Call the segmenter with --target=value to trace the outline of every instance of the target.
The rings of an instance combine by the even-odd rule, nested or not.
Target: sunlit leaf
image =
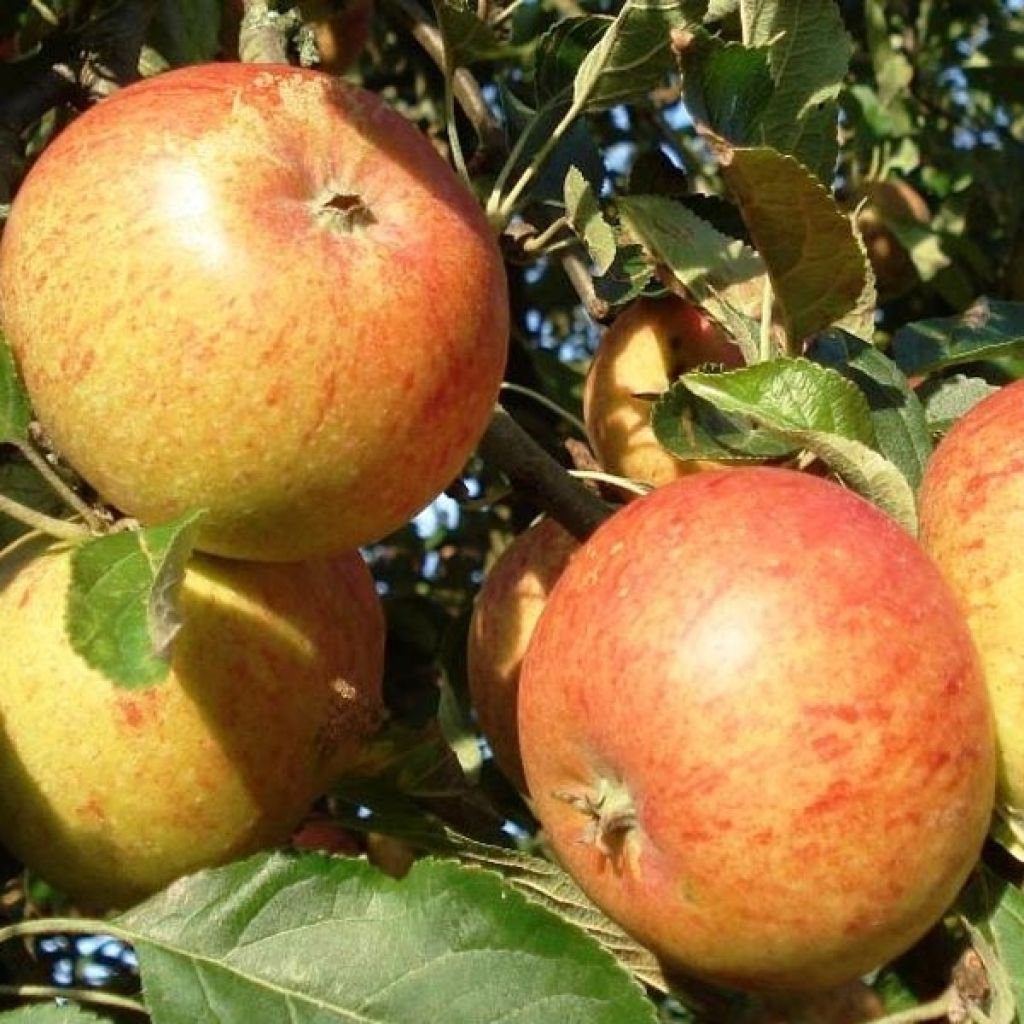
[[[419,860],[401,882],[393,880],[360,860],[311,854],[293,856],[265,855],[186,878],[113,922],[120,936],[131,941],[137,950],[147,1005],[156,1024],[215,1019],[224,1024],[247,1024],[261,1020],[288,1020],[295,1024],[364,1021],[386,1024],[422,1024],[425,1020],[464,1024],[513,1019],[524,1024],[549,1024],[554,1019],[575,1024],[654,1024],[657,1013],[641,988],[591,939],[553,914],[525,900],[494,873],[441,861]]]
[[[615,235],[611,226],[605,218],[594,190],[578,168],[571,166],[565,180],[564,194],[567,217],[574,230],[583,241],[593,261],[598,274],[605,274],[611,267],[617,252]]]
[[[83,659],[117,685],[127,688],[146,687],[166,677],[173,640],[180,626],[177,598],[201,516],[196,513],[162,526],[136,530],[125,530],[86,542],[75,548],[71,557],[71,580],[66,613],[66,626],[71,645]]]
[[[13,440],[21,440],[27,437],[32,417],[31,405],[15,366],[13,354],[1,331],[0,333],[0,443]]]

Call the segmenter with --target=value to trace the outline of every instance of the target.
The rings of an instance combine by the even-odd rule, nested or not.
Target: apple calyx
[[[625,784],[619,780],[600,778],[596,789],[580,793],[566,790],[554,792],[555,798],[568,804],[589,818],[580,841],[596,847],[601,854],[609,858],[620,857],[631,833],[638,828],[639,823],[633,798]]]
[[[355,193],[341,192],[331,190],[314,202],[314,214],[319,222],[329,229],[343,233],[349,233],[376,223],[376,217],[361,195]]]

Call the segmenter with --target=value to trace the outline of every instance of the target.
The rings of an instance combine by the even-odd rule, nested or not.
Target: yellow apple
[[[383,617],[371,576],[357,551],[319,561],[285,565],[196,558],[188,568],[182,594],[183,625],[176,639],[169,678],[144,690],[119,689],[75,654],[64,633],[64,608],[70,569],[70,548],[60,545],[41,551],[34,537],[31,550],[16,545],[0,560],[0,679],[0,839],[26,864],[85,907],[127,906],[188,872],[286,841],[313,801],[357,758],[382,716]]]
[[[347,550],[392,532],[433,499],[457,475],[490,420],[504,368],[508,327],[506,280],[498,246],[475,199],[419,130],[372,94],[323,73],[294,68],[222,63],[181,68],[129,86],[84,113],[47,147],[16,195],[0,248],[0,316],[39,418],[60,451],[109,503],[145,523],[162,523],[193,509],[207,510],[197,544],[203,551],[240,558],[291,561]]]
[[[499,767],[523,794],[527,790],[519,748],[517,716],[519,674],[531,637],[553,587],[580,544],[554,520],[545,519],[534,525],[516,538],[502,553],[489,572],[476,600],[470,626],[467,654],[470,696],[483,734],[487,739]]]
[[[619,315],[601,339],[587,378],[584,393],[584,417],[590,442],[600,463],[611,473],[659,486],[708,466],[707,462],[678,460],[660,445],[650,424],[652,397],[660,395],[682,374],[708,362],[734,367],[742,365],[740,350],[726,333],[693,305],[675,296],[660,300],[640,299]]]
[[[994,708],[999,746],[999,800],[1017,826],[1024,822],[1024,552],[1019,541],[1024,524],[1024,381],[1018,381],[994,393],[959,420],[939,445],[928,463],[920,492],[921,542],[942,568],[962,602],[981,657]]]

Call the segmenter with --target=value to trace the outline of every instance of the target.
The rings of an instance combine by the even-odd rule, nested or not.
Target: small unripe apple
[[[520,792],[527,792],[519,748],[517,713],[519,680],[521,665],[537,622],[554,585],[580,543],[554,520],[543,519],[521,534],[503,551],[489,572],[476,600],[470,625],[467,652],[469,692],[481,729],[487,739],[499,767]]]
[[[676,296],[658,300],[640,299],[618,316],[602,337],[587,376],[584,394],[584,417],[589,440],[600,463],[610,473],[659,486],[709,466],[708,462],[679,460],[660,445],[650,424],[653,401],[683,374],[705,363],[737,367],[743,363],[739,348],[725,332],[694,305]]]
[[[1021,547],[1021,531],[1024,527],[1024,381],[1018,381],[989,396],[960,419],[937,447],[926,468],[920,494],[920,540],[940,566],[961,600],[978,648],[994,708],[999,746],[999,801],[1009,809],[1024,815],[1024,551]]]
[[[225,63],[187,67],[126,87],[86,112],[57,137],[34,165],[15,198],[0,246],[0,317],[39,418],[57,447],[108,502],[145,523],[161,523],[193,509],[206,509],[198,541],[200,549],[239,558],[297,560],[354,548],[400,527],[456,476],[489,422],[505,364],[508,324],[506,281],[499,250],[477,201],[419,131],[375,96],[329,75],[295,68]]]
[[[70,570],[70,549],[59,545],[29,559],[13,548],[0,561],[0,618],[4,631],[0,652],[0,837],[23,862],[86,907],[127,906],[186,873],[286,841],[314,800],[357,759],[382,718],[383,617],[371,576],[357,551],[321,561],[285,565],[195,558],[187,570],[182,595],[183,624],[176,638],[168,679],[143,690],[118,688],[71,649],[63,625]]]
[[[788,470],[760,467],[704,472],[667,485],[617,511],[578,551],[549,597],[524,661],[519,701],[520,744],[529,792],[557,857],[593,900],[671,968],[737,988],[784,992],[826,989],[849,981],[904,951],[938,920],[970,872],[986,835],[993,801],[995,761],[991,713],[977,656],[960,607],[940,572],[912,537],[871,504],[828,481]]]

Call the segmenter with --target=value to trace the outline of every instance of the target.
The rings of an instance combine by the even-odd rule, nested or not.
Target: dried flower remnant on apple
[[[0,301],[4,327],[40,420],[63,454],[106,501],[146,524],[163,522],[198,507],[209,510],[198,538],[200,549],[234,557],[289,561],[349,549],[397,529],[438,494],[460,470],[489,421],[504,369],[508,330],[507,287],[500,253],[476,201],[419,131],[372,94],[321,73],[282,67],[218,64],[179,69],[123,89],[76,120],[45,151],[19,190],[0,248]],[[335,205],[355,201],[364,215],[339,222]]]

